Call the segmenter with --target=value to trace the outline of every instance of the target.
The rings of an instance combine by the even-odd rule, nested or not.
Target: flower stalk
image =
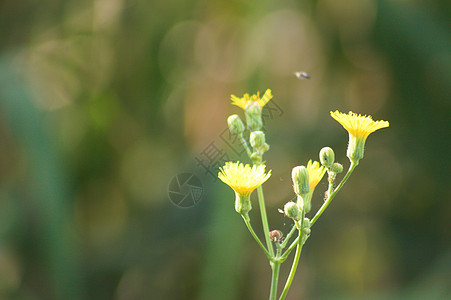
[[[261,98],[258,93],[251,96],[245,93],[243,97],[231,96],[232,103],[244,110],[246,122],[246,127],[239,116],[234,114],[228,118],[228,125],[231,133],[238,137],[247,154],[253,163],[252,166],[238,162],[227,162],[220,170],[218,177],[235,191],[235,210],[241,214],[246,226],[254,239],[267,257],[271,268],[271,284],[269,294],[269,300],[276,300],[281,266],[287,259],[293,250],[296,249],[290,271],[283,289],[278,300],[285,299],[293,282],[296,271],[299,265],[302,249],[310,235],[312,226],[316,223],[349,178],[363,157],[366,139],[373,131],[390,126],[387,121],[373,121],[371,116],[359,115],[352,112],[345,114],[336,111],[329,114],[348,131],[349,139],[347,153],[350,163],[349,169],[335,189],[334,185],[337,175],[343,171],[343,166],[335,160],[335,154],[332,148],[328,147],[321,149],[319,156],[320,162],[309,160],[306,166],[297,166],[292,169],[293,189],[298,201],[285,203],[283,213],[288,217],[293,220],[294,224],[284,239],[282,231],[274,230],[270,233],[265,201],[262,185],[271,177],[271,171],[265,172],[266,165],[263,161],[263,154],[270,149],[266,141],[265,133],[261,131],[262,125],[262,109],[273,97],[269,88]],[[315,189],[327,171],[328,175],[328,186],[324,203],[315,214],[311,220],[305,216],[311,211]],[[257,188],[258,201],[264,238],[264,243],[256,234],[251,224],[249,213],[252,208],[251,194]],[[250,147],[244,135],[245,127],[250,130]],[[285,250],[295,232],[297,232],[297,236]]]

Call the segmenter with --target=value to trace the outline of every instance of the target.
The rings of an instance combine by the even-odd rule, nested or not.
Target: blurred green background
[[[215,179],[218,164],[225,159],[248,161],[227,143],[226,116],[243,111],[230,104],[230,96],[272,89],[274,95],[273,108],[266,111],[265,127],[271,149],[265,157],[273,175],[264,186],[271,228],[288,232],[291,222],[276,211],[293,197],[290,175],[292,167],[316,158],[321,147],[333,146],[338,160],[346,166],[347,132],[329,116],[329,110],[353,111],[390,121],[390,127],[372,134],[367,141],[366,154],[356,171],[315,227],[306,246],[288,299],[443,299],[451,297],[450,146],[451,53],[449,1],[380,0],[256,1],[234,0],[185,1],[103,0],[0,0],[0,299],[266,299],[269,292],[270,270],[266,260],[234,210],[232,190]],[[180,208],[169,201],[170,180],[180,173],[194,174],[202,184],[200,201],[189,208]],[[316,188],[313,209],[320,207],[326,186],[325,180]],[[251,214],[257,233],[262,234],[256,203]],[[311,80],[299,80],[292,73],[303,70],[312,76]],[[290,258],[282,267],[281,287],[289,271]]]

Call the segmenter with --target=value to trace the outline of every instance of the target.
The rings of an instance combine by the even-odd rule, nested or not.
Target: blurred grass
[[[48,135],[49,130],[42,121],[42,116],[33,103],[27,88],[17,71],[10,64],[10,57],[0,57],[0,98],[2,102],[2,110],[7,117],[14,135],[25,150],[25,154],[30,163],[28,176],[34,192],[23,201],[35,211],[35,219],[29,223],[36,237],[35,241],[30,242],[27,246],[35,248],[38,253],[29,253],[50,269],[47,275],[51,281],[54,292],[41,291],[49,297],[72,299],[83,298],[83,288],[80,271],[78,246],[75,241],[74,229],[69,209],[66,178],[59,159]],[[26,212],[21,216],[27,216]]]
[[[345,164],[346,132],[329,117],[329,110],[352,110],[390,121],[390,127],[369,137],[364,160],[319,223],[307,245],[289,298],[354,299],[443,299],[450,295],[446,272],[451,266],[450,249],[449,158],[450,73],[449,2],[441,1],[349,0],[343,3],[332,0],[304,1],[144,1],[140,0],[22,1],[2,0],[0,10],[0,297],[9,299],[261,299],[267,297],[270,277],[268,265],[233,209],[233,192],[205,173],[195,160],[213,140],[223,151],[228,149],[219,139],[229,114],[242,112],[229,104],[229,96],[271,89],[284,114],[268,120],[267,138],[272,147],[266,158],[274,174],[265,187],[271,229],[289,230],[289,222],[276,211],[292,197],[290,168],[316,158],[322,146],[332,146],[339,161]],[[202,202],[190,209],[179,209],[169,202],[167,190],[170,179],[183,171],[197,174],[205,187]],[[325,183],[319,185],[314,200],[314,209],[320,205]],[[292,73],[305,70],[313,79],[298,81]],[[259,227],[258,210],[255,204],[253,222]],[[229,152],[231,159],[245,159]]]

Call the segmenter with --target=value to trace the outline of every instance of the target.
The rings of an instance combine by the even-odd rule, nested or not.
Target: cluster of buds
[[[343,167],[340,163],[336,163],[335,160],[335,155],[333,149],[329,147],[325,147],[321,149],[319,156],[321,164],[325,167],[331,172],[337,174],[342,172],[343,171]]]
[[[325,147],[321,149],[319,156],[321,164],[328,170],[328,177],[329,183],[333,185],[334,182],[336,178],[336,175],[342,172],[343,171],[343,167],[340,163],[336,162],[335,161],[335,155],[333,149],[329,147]],[[328,197],[327,193],[325,197]]]
[[[266,143],[266,140],[264,132],[260,131],[252,131],[250,135],[250,143],[254,151],[251,156],[252,160],[258,163],[261,159],[262,156],[265,152],[269,150],[270,146]]]
[[[250,143],[254,151],[251,154],[251,158],[253,162],[258,164],[262,162],[262,158],[263,154],[269,150],[270,146],[266,143],[266,139],[264,131],[259,130],[263,127],[262,116],[262,109],[261,104],[257,101],[249,101],[244,108],[245,116],[247,127],[250,132]],[[227,121],[229,129],[232,134],[238,135],[242,137],[246,127],[240,117],[236,114],[229,116]]]

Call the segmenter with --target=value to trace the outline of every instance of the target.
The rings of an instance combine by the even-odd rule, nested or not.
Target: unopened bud
[[[308,218],[304,218],[302,225],[302,229],[305,234],[308,235],[311,233],[311,228],[310,230],[311,225],[310,220]]]
[[[294,190],[297,195],[304,196],[309,193],[310,189],[309,180],[309,176],[308,171],[305,166],[297,166],[293,168],[292,173],[292,177]]]
[[[242,121],[240,117],[236,114],[235,114],[228,117],[227,121],[230,132],[233,134],[239,135],[243,133],[245,129],[244,123]]]
[[[250,135],[250,142],[251,146],[255,149],[263,147],[265,144],[265,134],[261,131],[252,131]]]
[[[322,148],[319,155],[320,161],[322,165],[328,168],[334,163],[335,157],[334,150],[329,147],[326,147]]]
[[[245,109],[245,113],[246,121],[248,128],[252,131],[256,131],[261,129],[262,127],[262,123],[261,108],[259,103],[255,101],[254,101],[247,104]]]
[[[286,203],[284,207],[284,212],[286,216],[296,221],[299,221],[302,217],[302,212],[298,205],[295,203],[291,201],[287,203]]]
[[[337,174],[342,172],[343,170],[343,166],[339,163],[334,163],[330,168],[331,172],[336,173],[337,173]]]
[[[271,241],[274,242],[280,242],[282,240],[283,234],[281,231],[277,230],[272,230],[274,231],[269,232],[269,236]]]
[[[262,160],[262,154],[257,151],[256,151],[252,153],[250,157],[251,159],[254,163],[255,164],[260,164]]]

